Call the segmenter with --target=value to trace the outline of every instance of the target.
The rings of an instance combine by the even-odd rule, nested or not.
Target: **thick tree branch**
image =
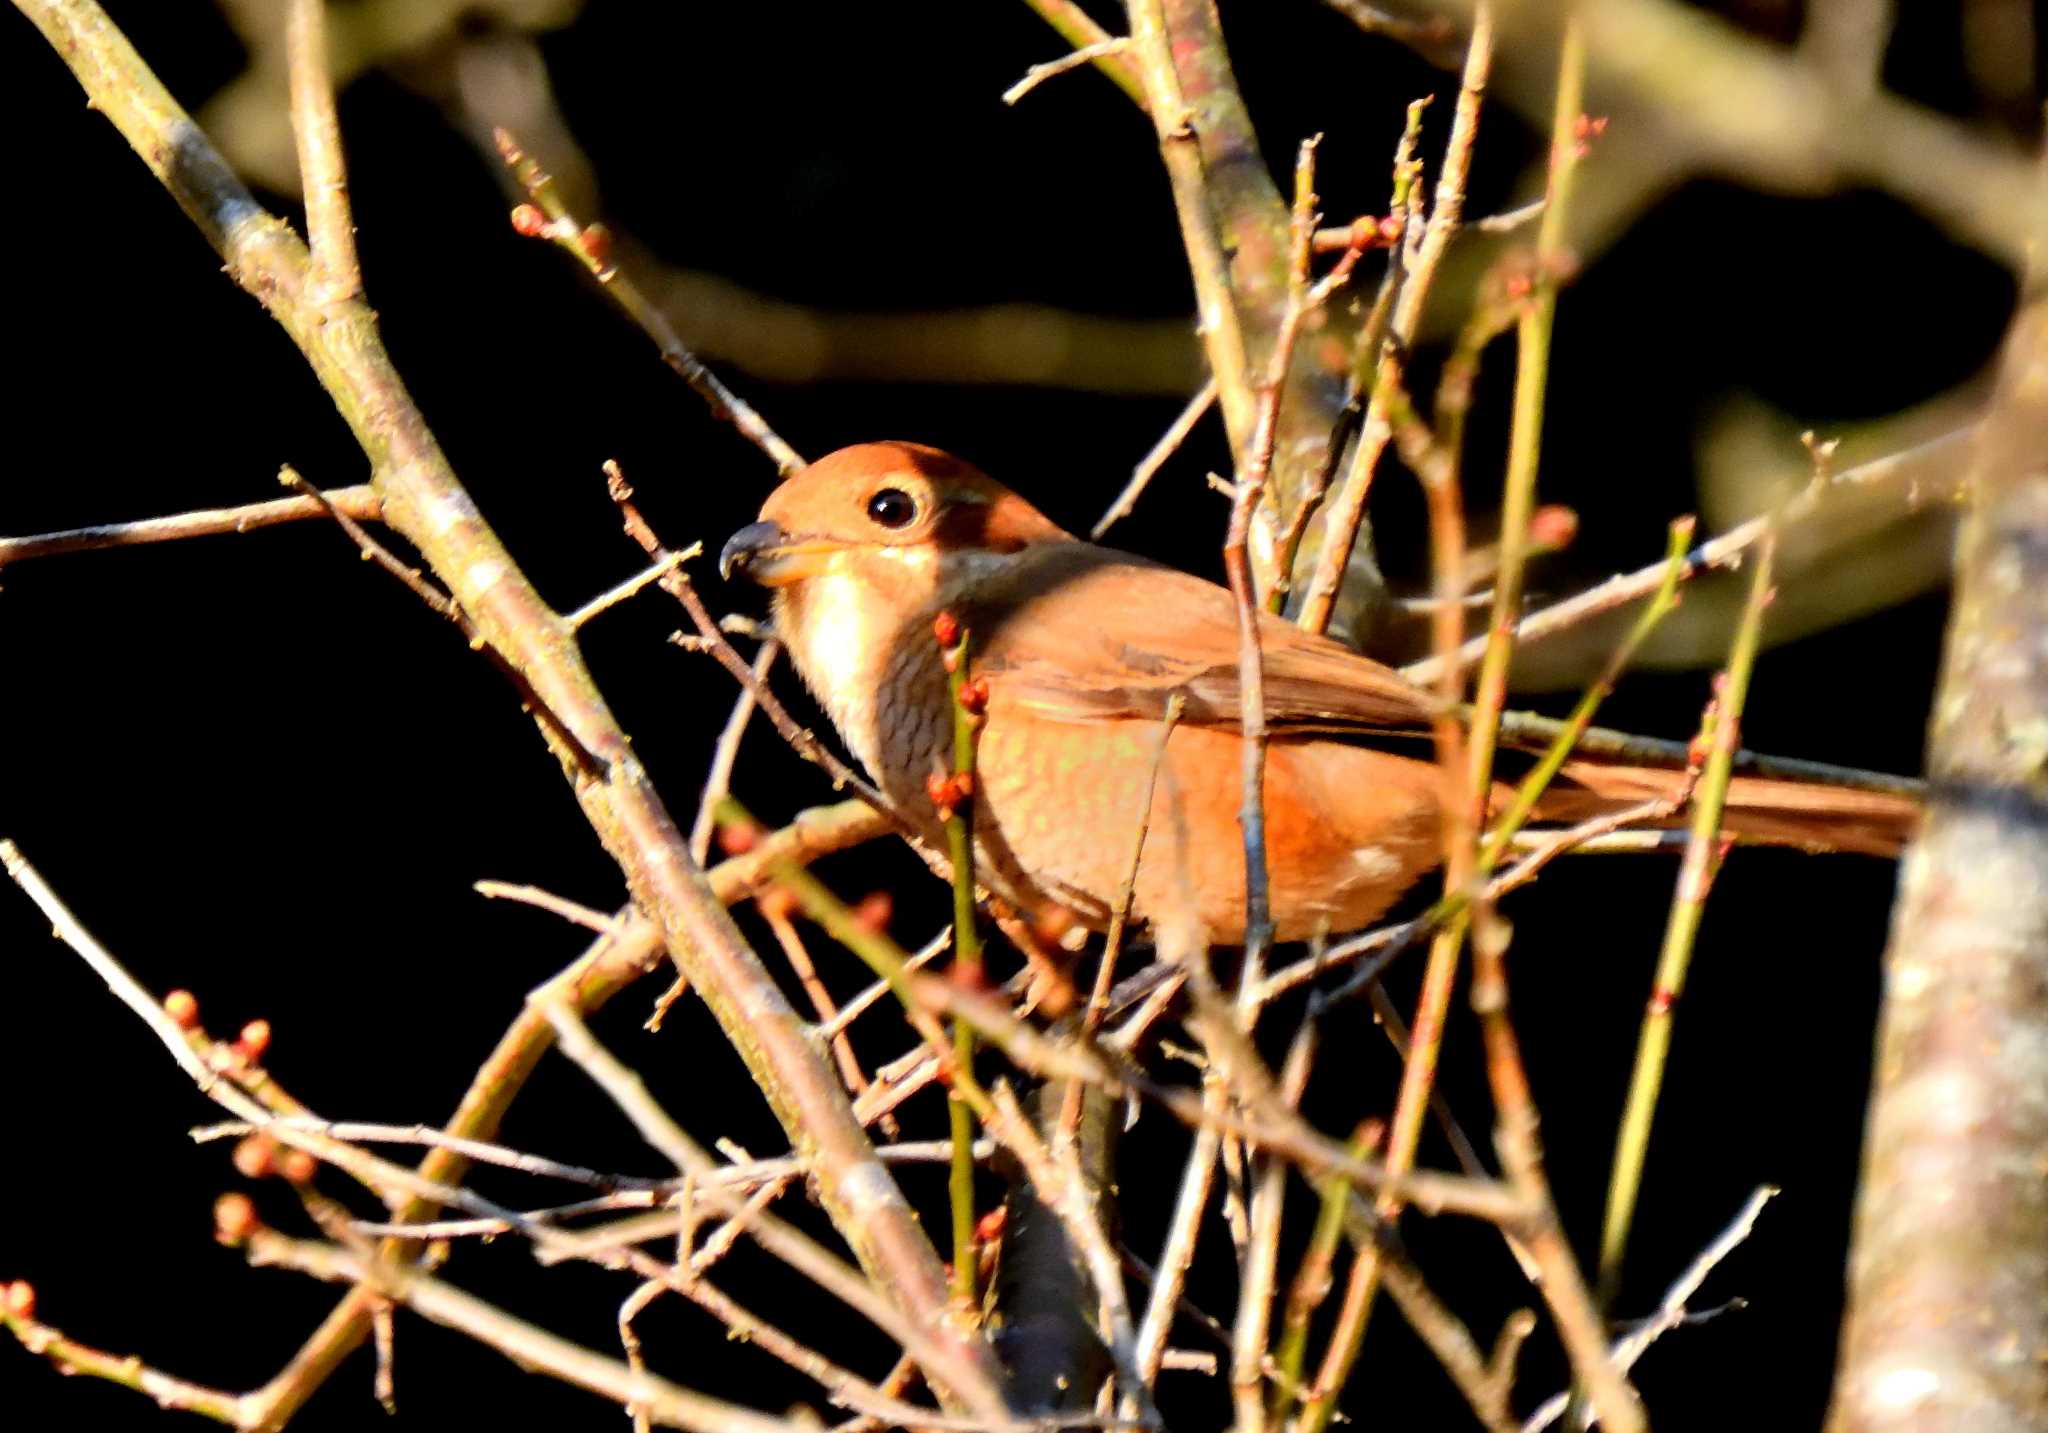
[[[1169,179],[1196,294],[1199,326],[1239,467],[1250,459],[1266,369],[1289,307],[1289,209],[1272,180],[1235,80],[1213,0],[1127,0],[1132,50]],[[1268,495],[1259,504],[1251,558],[1260,593],[1279,586],[1277,529],[1325,470],[1345,400],[1343,375],[1350,342],[1312,342],[1307,332],[1289,362]],[[1384,585],[1372,555],[1369,527],[1361,531],[1346,570],[1344,595],[1334,627],[1355,638],[1370,630],[1386,600]],[[1321,551],[1323,522],[1313,519],[1296,552],[1294,571],[1305,572]],[[1339,326],[1343,317],[1327,309],[1315,315],[1310,328]]]
[[[1989,1433],[2036,1429],[2048,1422],[2048,978],[2048,518],[2042,435],[2048,431],[2048,298],[2037,288],[2014,324],[1994,405],[1977,441],[1974,503],[1959,541],[1955,601],[1929,738],[1930,806],[1922,834],[1905,855],[1886,968],[1886,985],[1850,1275],[1850,1301],[1830,1430],[1843,1433],[1951,1427]]]

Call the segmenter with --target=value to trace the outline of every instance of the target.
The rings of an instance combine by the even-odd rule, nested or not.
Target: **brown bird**
[[[1074,538],[1016,494],[961,460],[922,445],[885,441],[844,448],[797,472],[725,546],[720,567],[775,589],[775,622],[797,668],[850,749],[937,850],[945,841],[927,779],[952,768],[952,715],[935,618],[947,612],[971,633],[970,672],[988,688],[973,797],[979,877],[1024,912],[1066,911],[1090,928],[1103,928],[1128,874],[1140,801],[1157,765],[1149,828],[1133,893],[1133,910],[1174,951],[1241,942],[1245,932],[1245,869],[1240,820],[1240,693],[1237,612],[1228,590],[1192,575]],[[1426,737],[1433,699],[1385,665],[1268,615],[1260,633],[1269,734],[1264,808],[1273,924],[1282,941],[1359,928],[1374,920],[1440,860],[1440,776],[1422,743],[1411,757],[1366,743],[1393,733]],[[1913,801],[1896,795],[1757,778],[1735,780],[1726,824],[1731,833],[1816,848],[1894,853],[1917,815]],[[1680,772],[1576,760],[1538,815],[1571,820],[1675,790]],[[1185,712],[1158,756],[1166,706],[1180,692]]]

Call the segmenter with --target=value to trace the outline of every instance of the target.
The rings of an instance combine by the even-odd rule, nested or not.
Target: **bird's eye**
[[[891,487],[878,490],[869,498],[866,507],[867,516],[880,526],[895,529],[908,525],[916,516],[917,506],[911,495],[901,489]]]

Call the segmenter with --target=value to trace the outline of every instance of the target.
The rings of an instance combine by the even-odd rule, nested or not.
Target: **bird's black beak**
[[[759,585],[771,587],[787,586],[828,570],[837,557],[846,551],[848,544],[832,539],[789,534],[774,522],[760,521],[743,528],[728,541],[720,556],[720,575],[729,579],[736,571]]]
[[[720,555],[719,570],[722,578],[729,580],[735,571],[751,576],[750,568],[757,560],[783,546],[787,540],[783,530],[773,522],[757,521],[736,532],[725,545]]]

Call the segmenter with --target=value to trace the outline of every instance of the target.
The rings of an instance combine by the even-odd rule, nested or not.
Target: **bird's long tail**
[[[1723,832],[1738,839],[1819,851],[1839,851],[1895,857],[1917,829],[1923,808],[1921,800],[1909,791],[1864,788],[1779,777],[1736,775],[1731,779],[1723,821]],[[1545,822],[1578,823],[1652,801],[1683,795],[1687,775],[1679,770],[1581,757],[1568,762],[1536,808],[1535,817]],[[1683,809],[1652,825],[1683,825],[1689,818]]]

